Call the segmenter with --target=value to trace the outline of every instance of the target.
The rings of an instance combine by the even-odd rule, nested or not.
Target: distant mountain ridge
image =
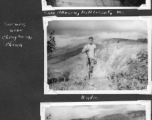
[[[137,111],[130,111],[123,114],[124,113],[118,113],[110,115],[103,116],[101,115],[100,117],[100,114],[98,115],[93,116],[88,118],[84,118],[70,119],[73,120],[137,120],[135,119],[139,120],[136,118],[140,118],[143,117],[141,118],[145,117],[145,111],[144,110],[141,110]]]
[[[144,110],[140,110],[138,111],[131,111],[126,113],[128,117],[129,116],[132,118],[141,117],[146,116],[146,112]]]

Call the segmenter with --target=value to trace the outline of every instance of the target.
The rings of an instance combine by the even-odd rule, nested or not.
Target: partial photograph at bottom
[[[149,101],[115,101],[111,102],[86,102],[80,103],[82,102],[76,103],[69,102],[65,103],[41,103],[41,120],[151,120],[151,102]]]

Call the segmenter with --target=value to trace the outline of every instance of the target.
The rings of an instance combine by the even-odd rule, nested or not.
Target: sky
[[[111,114],[119,113],[123,113],[127,111],[138,110],[145,110],[145,106],[136,104],[129,105],[130,104],[126,105],[88,105],[84,106],[80,105],[74,106],[53,106],[49,108],[46,108],[46,114],[44,115],[49,116],[47,115],[51,113],[52,117],[51,115],[51,120],[69,120],[79,118],[87,118],[91,117],[95,115],[99,115],[99,113],[102,117],[103,116]]]
[[[146,22],[145,22],[141,20],[59,20],[61,21],[53,20],[55,21],[50,21],[48,25],[48,29],[47,31],[49,34],[51,30],[55,30],[55,37],[56,43],[58,47],[62,47],[67,45],[70,44],[77,44],[87,41],[88,37],[92,36],[94,39],[99,41],[100,40],[112,38],[122,38],[136,40],[140,38],[147,38],[147,27]]]

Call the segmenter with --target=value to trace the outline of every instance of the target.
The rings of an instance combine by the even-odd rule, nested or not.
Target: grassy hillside
[[[148,83],[148,58],[147,43],[144,43],[136,41],[123,39],[119,39],[115,38],[116,39],[111,39],[100,42],[97,43],[98,48],[96,53],[97,57],[97,64],[94,69],[93,76],[90,80],[84,80],[87,74],[85,70],[84,65],[87,59],[86,55],[81,53],[81,51],[83,47],[86,43],[82,44],[72,47],[67,47],[56,50],[52,55],[48,57],[48,83],[50,84],[50,88],[52,89],[63,90],[129,90],[146,89],[146,87]]]
[[[52,64],[53,64],[65,61],[66,60],[77,55],[81,52],[82,49],[85,44],[85,43],[81,44],[80,44],[74,47],[72,46],[68,46],[57,49],[49,56],[48,57],[48,62]]]

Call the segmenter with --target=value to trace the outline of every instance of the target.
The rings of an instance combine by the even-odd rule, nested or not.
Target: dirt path
[[[86,82],[86,85],[84,89],[87,90],[111,90],[114,88],[110,87],[113,85],[112,84],[109,80],[108,82],[108,79],[104,78],[93,78],[89,80]]]
[[[95,67],[94,71],[93,76],[91,79],[86,81],[86,88],[84,89],[103,90],[110,90],[115,88],[112,88],[112,85],[111,80],[110,82],[107,78],[108,72],[109,74],[112,70],[111,67],[104,62],[100,61],[99,60],[96,66],[98,67]]]

